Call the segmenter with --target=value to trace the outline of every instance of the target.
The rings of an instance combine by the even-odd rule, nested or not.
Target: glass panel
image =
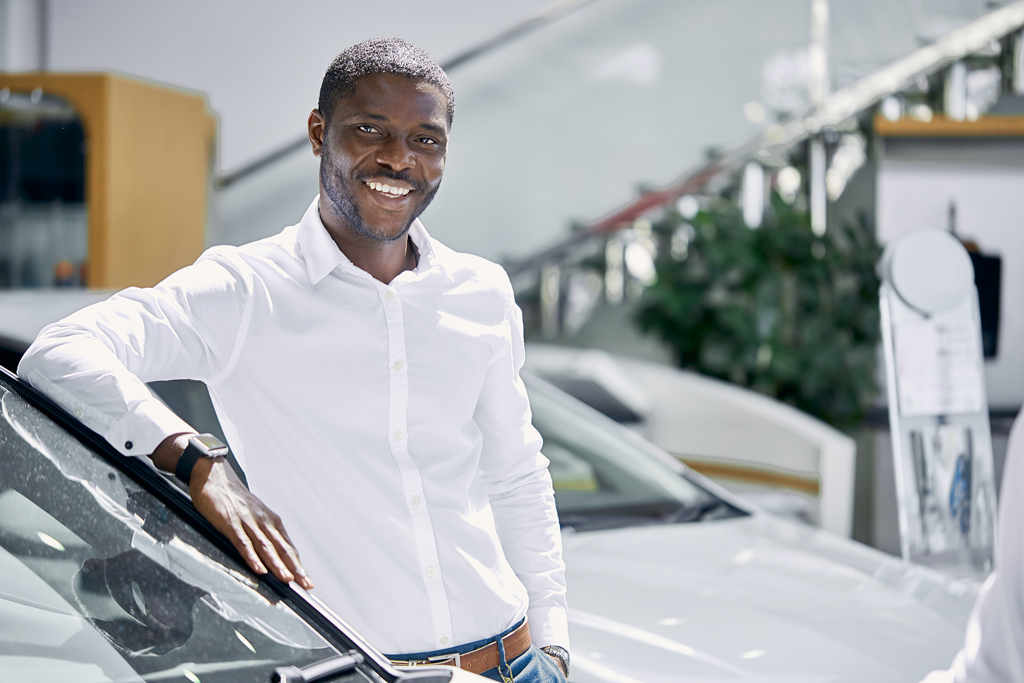
[[[87,217],[84,188],[85,178],[85,135],[81,120],[71,105],[64,98],[43,94],[40,89],[29,93],[13,92],[5,88],[0,91],[0,288],[84,286],[87,250]]]
[[[544,438],[543,452],[551,462],[550,470],[556,495],[556,503],[562,523],[580,529],[594,525],[607,526],[611,517],[616,520],[613,525],[667,521],[694,521],[705,518],[703,514],[685,515],[688,510],[703,510],[714,516],[734,516],[738,512],[661,461],[623,433],[603,424],[568,398],[531,381],[529,390],[534,425]]]
[[[275,665],[306,665],[337,654],[324,640],[249,571],[204,538],[126,475],[109,465],[0,383],[3,417],[0,421],[0,656],[0,671],[30,669],[34,680],[124,680],[267,681]]]

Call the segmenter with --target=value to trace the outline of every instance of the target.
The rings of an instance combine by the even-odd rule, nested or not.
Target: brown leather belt
[[[454,666],[476,674],[480,674],[499,665],[499,650],[496,642],[492,642],[484,646],[466,653],[451,655],[442,655],[420,660],[391,660],[392,665],[405,667],[427,665],[439,665]],[[528,650],[531,644],[531,639],[528,625],[525,621],[522,625],[502,639],[506,662],[510,662]]]

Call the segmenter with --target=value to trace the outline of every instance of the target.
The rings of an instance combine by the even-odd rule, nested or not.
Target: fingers
[[[239,483],[232,479],[232,473],[224,473],[224,467],[215,470],[212,466],[205,476],[190,483],[190,492],[197,509],[220,531],[229,539],[249,567],[257,574],[265,574],[269,571],[286,583],[294,580],[305,589],[313,589],[313,584],[301,565],[298,554],[279,517]]]
[[[263,526],[264,533],[274,545],[278,555],[287,567],[295,576],[295,580],[299,585],[308,590],[313,588],[313,583],[310,579],[301,565],[298,554],[279,519],[275,518],[274,523],[268,523]]]
[[[262,575],[267,573],[267,569],[261,561],[253,546],[253,545],[241,524],[236,523],[231,525],[225,534],[244,559],[247,565],[256,573]]]
[[[261,527],[260,523],[253,516],[245,516],[242,522],[246,533],[256,553],[264,565],[268,569],[278,578],[287,583],[293,581],[295,577],[286,565],[279,553],[277,548]]]

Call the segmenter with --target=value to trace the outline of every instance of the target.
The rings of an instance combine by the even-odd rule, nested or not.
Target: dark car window
[[[55,681],[186,681],[193,683],[268,681],[275,666],[303,666],[339,654],[280,598],[245,568],[183,520],[120,469],[114,467],[29,404],[0,379],[0,672],[26,673],[10,680]]]
[[[534,424],[544,439],[543,453],[549,460],[557,507],[562,524],[580,530],[665,522],[688,522],[737,516],[745,514],[687,478],[660,459],[624,429],[557,389],[534,378],[526,378]]]

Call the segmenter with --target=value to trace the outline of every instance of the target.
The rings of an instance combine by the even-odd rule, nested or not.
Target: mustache
[[[382,181],[387,180],[400,181],[408,184],[412,186],[414,190],[422,192],[426,187],[424,183],[414,180],[407,171],[402,171],[398,172],[388,169],[383,168],[373,173],[361,173],[356,175],[355,179],[360,182],[373,181]]]

